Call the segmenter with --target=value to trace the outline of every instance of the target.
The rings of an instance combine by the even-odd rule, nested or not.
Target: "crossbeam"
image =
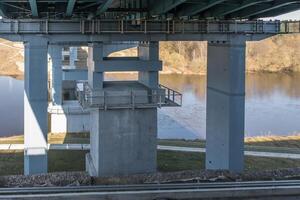
[[[200,3],[194,4],[192,3],[186,6],[176,14],[179,16],[192,16],[202,12],[218,4],[225,2],[225,0],[210,0],[206,3]]]
[[[104,0],[106,1],[102,3],[97,9],[96,15],[99,15],[105,12],[111,4],[112,4],[113,0]]]
[[[69,0],[67,5],[66,16],[68,16],[68,17],[72,15],[73,11],[76,1],[77,0]]]
[[[154,4],[151,10],[150,9],[150,14],[153,15],[157,15],[161,14],[166,13],[173,9],[179,5],[187,1],[188,0],[161,0],[156,3],[157,2],[153,2]]]
[[[255,5],[265,2],[269,2],[271,0],[255,0],[257,1],[251,0],[245,0],[240,3],[235,4],[229,3],[227,3],[221,6],[219,6],[215,8],[210,9],[206,14],[207,18],[208,16],[210,17],[214,16],[215,17],[222,17],[229,14],[242,10]]]
[[[37,4],[36,0],[29,0],[31,11],[33,17],[38,17],[38,11]]]
[[[237,18],[250,18],[251,16],[255,16],[266,12],[281,8],[282,7],[292,4],[296,3],[300,3],[300,1],[299,0],[295,1],[279,0],[277,1],[272,2],[274,3],[270,3],[260,4],[260,6],[255,6],[257,7],[252,6],[251,9],[242,10],[238,12],[231,14],[230,17]]]

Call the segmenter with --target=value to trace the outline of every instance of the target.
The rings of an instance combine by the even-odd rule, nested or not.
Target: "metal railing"
[[[180,93],[172,89],[160,84],[159,87],[165,90],[165,101],[169,102],[169,106],[173,106],[171,105],[174,104],[174,106],[182,106],[182,99],[183,95]]]
[[[122,91],[115,91],[93,90],[86,81],[79,84],[77,84],[76,92],[77,96],[79,102],[83,108],[97,108],[106,110],[109,109],[113,109],[132,108],[130,109],[141,108],[163,107],[172,106],[181,106],[182,100],[182,95],[179,93],[170,89],[170,88],[160,86],[160,88],[156,89],[150,89],[147,91],[140,90]],[[169,98],[166,94],[170,94]]]
[[[235,20],[121,20],[50,20],[38,19],[22,20],[2,19],[0,22],[0,34],[95,34],[116,33],[120,34],[141,33],[148,34],[152,33],[169,34],[206,34],[211,33],[220,34],[224,33],[231,34],[259,34],[298,33],[300,32],[300,21],[265,21],[259,20],[255,21]]]

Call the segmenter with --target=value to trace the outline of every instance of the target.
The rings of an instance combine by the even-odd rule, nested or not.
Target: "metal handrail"
[[[2,19],[0,22],[0,34],[4,34],[8,33],[13,34],[65,34],[69,33],[76,34],[98,34],[113,33],[124,34],[137,33],[146,34],[150,33],[171,34],[206,34],[210,33],[225,34],[223,33],[232,34],[257,34],[300,33],[300,21],[265,21],[259,20],[255,21],[235,20],[144,20],[138,20],[134,19],[128,20],[121,19],[107,20],[102,19],[96,20],[64,20],[26,19],[22,20]],[[28,24],[32,24],[32,26],[28,26]]]
[[[166,86],[160,84],[159,87],[163,89],[165,89],[165,99],[167,99],[167,100],[175,103],[179,105],[180,106],[182,106],[183,96],[180,92],[174,90]]]
[[[77,84],[76,95],[78,100],[83,108],[95,107],[106,110],[106,109],[119,108],[129,108],[133,109],[138,108],[154,107],[175,106],[182,106],[182,94],[162,85],[157,89],[152,89],[147,92],[147,95],[143,94],[136,94],[135,90],[128,91],[128,95],[124,94],[115,96],[116,95],[110,95],[106,92],[102,90],[92,90],[90,86],[87,82],[84,82],[82,88],[79,88]],[[168,91],[167,93],[173,94],[170,96],[166,96],[166,92],[162,93],[159,91],[164,91],[162,90]],[[120,100],[120,103],[109,103],[114,102]],[[96,93],[101,91],[101,95]]]

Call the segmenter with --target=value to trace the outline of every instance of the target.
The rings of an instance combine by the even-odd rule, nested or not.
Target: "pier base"
[[[149,109],[126,109],[102,110],[96,109],[90,112],[91,130],[90,140],[91,144],[90,154],[87,155],[86,164],[87,170],[91,176],[101,176],[124,175],[155,172],[156,170],[156,156],[157,120],[157,108],[151,108]]]

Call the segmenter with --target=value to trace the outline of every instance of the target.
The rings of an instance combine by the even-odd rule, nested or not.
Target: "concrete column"
[[[70,64],[69,62],[70,66],[71,67],[75,69],[76,68],[75,65],[75,61],[77,61],[77,47],[71,47],[69,48],[70,54]]]
[[[25,43],[25,63],[24,106],[24,143],[25,147],[24,154],[24,171],[25,175],[43,173],[47,173],[47,137],[48,127],[47,108],[48,104],[47,71],[47,55],[48,51],[47,46],[47,41],[42,38],[37,38],[37,37]]]
[[[62,105],[62,46],[58,45],[49,45],[49,53],[52,60],[52,87],[51,91],[52,97],[52,101],[53,105]]]
[[[157,42],[151,42],[147,43],[140,43],[138,47],[138,55],[140,60],[144,60],[157,61],[159,60],[159,43]],[[139,71],[139,73],[138,78],[140,82],[151,88],[157,88],[158,86],[159,78],[159,74],[158,70],[156,71]]]
[[[208,43],[208,63],[207,86],[207,106],[206,139],[206,168],[213,170],[228,170],[236,172],[240,172],[243,170],[244,162],[244,124],[245,102],[245,42],[241,42],[237,44],[228,43],[220,44]]]
[[[102,89],[103,87],[103,72],[99,72],[101,65],[100,63],[103,59],[103,44],[101,43],[90,43],[88,49],[88,73],[88,82],[92,89]]]

